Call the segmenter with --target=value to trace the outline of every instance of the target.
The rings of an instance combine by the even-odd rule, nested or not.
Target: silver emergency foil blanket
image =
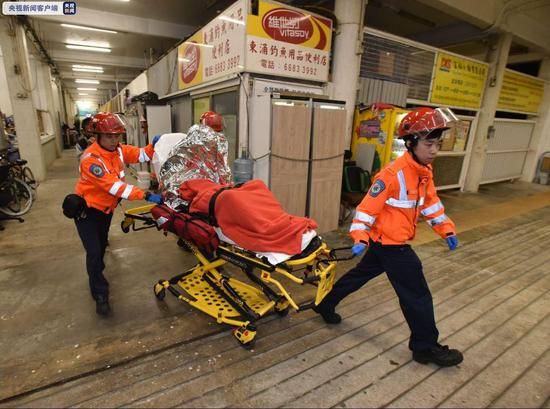
[[[187,204],[186,202],[179,198],[178,189],[184,181],[196,179],[207,179],[220,184],[226,184],[232,181],[231,171],[227,163],[228,153],[228,143],[223,134],[213,131],[210,127],[202,125],[193,125],[188,131],[185,137],[176,145],[171,150],[168,158],[161,167],[159,177],[160,184],[165,194],[165,203],[172,208]]]

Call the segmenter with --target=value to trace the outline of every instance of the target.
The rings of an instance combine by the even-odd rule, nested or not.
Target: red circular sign
[[[313,26],[311,22],[311,16],[292,10],[279,8],[270,11],[263,17],[262,24],[264,31],[273,39],[294,44],[300,44],[305,42],[313,36]]]
[[[194,44],[188,44],[185,49],[183,55],[182,59],[181,78],[184,83],[188,83],[192,82],[196,75],[199,69],[200,61],[200,49],[198,45]]]

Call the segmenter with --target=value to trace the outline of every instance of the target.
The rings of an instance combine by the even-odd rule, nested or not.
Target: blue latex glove
[[[145,200],[149,202],[158,204],[159,205],[163,203],[163,199],[161,195],[157,194],[154,194],[150,192],[146,192],[145,196]]]
[[[153,147],[155,147],[156,144],[160,139],[162,135],[157,135],[153,137],[152,142]]]
[[[353,256],[355,257],[359,255],[364,252],[367,247],[367,245],[363,243],[356,243],[358,244],[354,244],[351,251],[352,251]]]
[[[448,245],[449,249],[450,250],[452,251],[456,249],[458,245],[458,239],[456,235],[452,235],[454,236],[450,236],[445,239]]]

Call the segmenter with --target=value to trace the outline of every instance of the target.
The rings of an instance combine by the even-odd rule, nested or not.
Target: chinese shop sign
[[[178,47],[178,65],[179,89],[184,89],[220,78],[233,73],[244,71],[244,51],[246,31],[246,0],[239,0]]]
[[[488,70],[487,64],[443,53],[437,53],[436,64],[434,68],[434,77],[432,81],[431,91],[429,100],[433,103],[445,105],[478,109],[480,106]]]
[[[504,71],[504,77],[502,86],[499,97],[497,108],[499,110],[517,111],[521,112],[537,114],[541,102],[544,89],[544,81],[507,69]]]
[[[329,64],[332,36],[332,20],[278,3],[259,0],[259,16],[249,15],[247,20],[246,53],[246,71],[286,77],[291,77],[324,82],[328,81]]]

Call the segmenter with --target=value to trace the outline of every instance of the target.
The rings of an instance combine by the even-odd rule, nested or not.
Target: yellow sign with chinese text
[[[178,46],[178,66],[179,89],[182,90],[228,76],[244,70],[245,51],[244,47],[246,34],[245,30],[247,10],[245,0],[238,0],[191,37]]]
[[[542,98],[544,90],[544,81],[539,79],[510,70],[506,68],[504,76],[503,82],[498,101],[497,110],[514,111],[537,114]]]
[[[488,65],[486,64],[444,53],[437,53],[436,63],[430,96],[430,102],[443,105],[478,109],[480,106],[482,96],[488,71]]]
[[[247,50],[246,71],[326,82],[328,78],[332,40],[332,20],[310,12],[271,1],[259,0],[258,15],[248,15],[247,20],[246,34]]]

